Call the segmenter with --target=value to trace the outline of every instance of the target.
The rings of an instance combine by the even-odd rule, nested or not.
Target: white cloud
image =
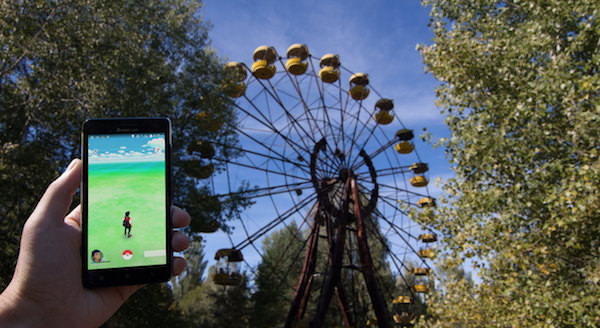
[[[153,148],[157,149],[164,150],[165,145],[165,141],[164,138],[155,138],[148,141],[148,143],[146,145]]]

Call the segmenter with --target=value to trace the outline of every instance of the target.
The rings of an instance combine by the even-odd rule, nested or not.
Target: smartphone
[[[83,170],[81,192],[82,216],[82,276],[84,286],[88,288],[138,284],[167,281],[170,277],[172,253],[171,244],[171,124],[167,118],[121,118],[117,119],[91,119],[84,122],[82,130],[82,152]]]

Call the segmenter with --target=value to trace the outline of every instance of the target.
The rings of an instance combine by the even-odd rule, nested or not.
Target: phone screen
[[[144,266],[163,265],[167,263],[166,235],[166,200],[167,196],[166,179],[167,169],[165,145],[167,136],[163,133],[129,133],[125,134],[87,134],[87,209],[88,216],[87,252],[88,270],[123,268]]]

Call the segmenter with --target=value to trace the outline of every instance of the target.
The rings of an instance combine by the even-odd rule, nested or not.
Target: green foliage
[[[171,284],[176,300],[181,300],[186,294],[191,293],[204,282],[204,274],[208,263],[205,259],[204,246],[202,238],[198,235],[192,235],[189,247],[184,253],[184,258],[187,263],[186,267],[183,273],[180,276],[171,278]]]
[[[433,45],[419,47],[427,68],[441,83],[436,92],[453,137],[442,141],[456,176],[445,183],[446,196],[436,216],[421,216],[420,220],[442,233],[446,254],[441,257],[445,263],[456,267],[469,257],[480,275],[481,282],[473,288],[466,279],[454,279],[446,285],[446,292],[433,303],[435,318],[430,323],[442,327],[458,326],[465,327],[497,326],[528,327],[598,327],[600,290],[599,196],[600,166],[598,159],[600,140],[600,79],[598,71],[600,60],[600,3],[596,1],[508,1],[426,0],[423,4],[431,6],[431,26],[435,34]]]
[[[296,224],[292,224],[272,233],[263,240],[263,254],[262,261],[258,267],[255,281],[256,291],[252,296],[253,310],[250,322],[252,327],[283,327],[293,295],[301,273],[304,255],[304,238]]]
[[[205,181],[190,177],[180,167],[194,158],[203,166],[211,161],[186,152],[187,145],[206,139],[215,145],[215,156],[228,157],[237,155],[228,147],[238,142],[231,123],[235,118],[230,101],[221,91],[222,66],[214,52],[207,47],[207,26],[200,17],[201,2],[177,0],[131,2],[123,1],[93,2],[77,0],[61,1],[22,1],[11,0],[0,3],[0,221],[0,246],[3,250],[0,278],[0,289],[7,285],[14,267],[21,228],[46,186],[72,158],[79,156],[80,126],[86,118],[103,117],[166,116],[172,120],[174,131],[174,203],[193,212],[202,205],[192,195],[206,194]],[[226,217],[221,211],[210,211],[214,218],[224,222]],[[224,123],[217,128],[206,129],[212,119]],[[226,204],[223,208],[234,214],[238,204]],[[215,172],[223,169],[215,164]]]
[[[220,286],[215,284],[210,278],[204,281],[201,285],[197,285],[191,290],[187,292],[178,300],[177,305],[185,317],[188,324],[193,327],[198,327],[217,328],[222,327],[243,328],[248,327],[251,308],[250,297],[250,291],[248,285],[248,280],[245,274],[243,274],[241,284],[233,286]],[[214,272],[216,267],[210,267],[208,275],[211,277]]]
[[[219,286],[209,294],[214,302],[213,312],[215,316],[215,319],[212,327],[216,328],[223,327],[240,328],[251,327],[248,325],[250,314],[250,297],[248,285],[248,279],[244,273],[241,283],[238,285],[229,287]]]
[[[186,323],[180,312],[176,311],[172,308],[173,295],[170,289],[164,284],[152,284],[144,287],[133,295],[128,300],[102,327],[109,328],[132,327],[181,327]]]

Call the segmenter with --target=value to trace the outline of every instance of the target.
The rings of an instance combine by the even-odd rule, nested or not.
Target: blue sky
[[[416,48],[419,43],[430,44],[433,35],[428,27],[429,9],[421,6],[420,1],[397,0],[393,1],[339,1],[325,0],[293,1],[257,0],[253,1],[235,0],[206,0],[202,16],[213,25],[209,33],[211,46],[222,59],[243,62],[250,67],[254,49],[261,45],[274,46],[282,57],[291,44],[302,43],[307,45],[311,54],[319,58],[328,53],[338,54],[343,66],[354,72],[364,72],[369,74],[371,88],[383,96],[394,100],[394,110],[405,126],[412,128],[418,136],[425,128],[432,133],[434,140],[448,136],[443,117],[434,103],[436,80],[430,75],[425,73],[422,59]],[[431,180],[438,178],[443,180],[452,175],[443,150],[414,139],[422,161],[429,163]],[[207,259],[211,259],[215,249],[230,246],[231,242],[222,233],[207,236]],[[245,218],[260,225],[257,216],[268,218],[276,217],[267,205],[247,214]],[[428,191],[434,196],[439,195],[439,188],[432,182]],[[236,242],[239,238],[238,232],[231,237]]]
[[[398,0],[352,1],[315,0],[303,1],[289,1],[259,0],[255,1],[233,0],[222,1],[206,0],[203,15],[212,25],[209,35],[212,46],[222,58],[252,65],[252,54],[255,48],[261,45],[273,45],[282,56],[292,43],[305,43],[313,55],[320,57],[328,53],[338,53],[343,66],[355,72],[369,73],[370,85],[381,94],[394,100],[395,110],[404,124],[419,134],[425,126],[436,140],[448,134],[442,116],[434,103],[436,80],[429,74],[425,73],[422,59],[416,48],[417,44],[431,44],[432,34],[428,27],[429,9],[422,6],[419,1]],[[432,174],[443,177],[451,173],[442,149],[433,150],[428,144],[418,144],[432,168]]]

